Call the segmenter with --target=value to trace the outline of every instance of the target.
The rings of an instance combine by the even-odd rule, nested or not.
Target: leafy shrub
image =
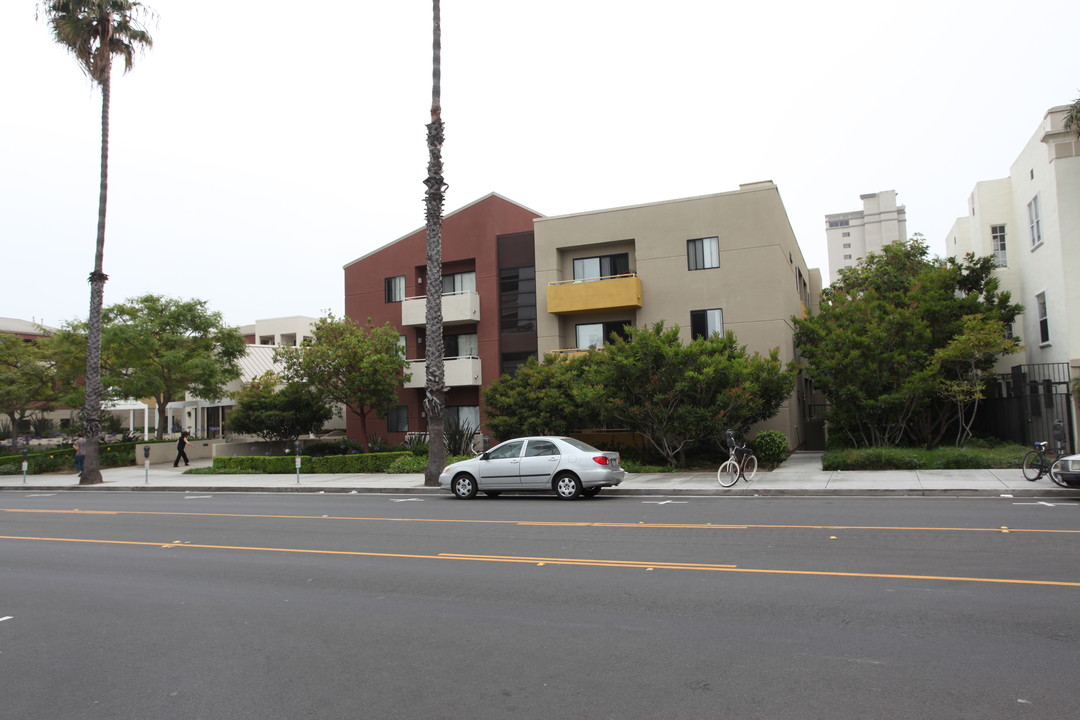
[[[399,458],[411,457],[411,453],[403,452],[389,452],[312,457],[307,455],[301,455],[301,474],[370,473],[386,472],[390,465]],[[227,473],[278,474],[295,474],[295,456],[262,456],[228,457],[219,456],[213,459],[213,469]]]
[[[35,437],[44,438],[53,436],[56,432],[56,424],[54,420],[48,417],[38,416],[31,419],[31,432]]]
[[[781,432],[773,430],[759,432],[755,437],[752,446],[759,461],[765,465],[773,468],[777,467],[787,459],[789,453],[786,435]]]
[[[337,440],[325,440],[305,445],[303,448],[303,455],[314,457],[337,455],[357,454],[365,451],[360,443],[344,438]]]
[[[318,458],[313,458],[307,469],[302,469],[303,472],[319,473],[375,473],[386,472],[388,467],[399,458],[412,456],[409,452],[400,451],[396,452],[373,453],[341,456],[329,456]]]
[[[422,473],[426,470],[427,462],[427,457],[415,454],[411,454],[396,459],[386,469],[386,473],[399,474]]]
[[[643,464],[635,460],[623,460],[621,464],[623,469],[627,472],[634,473],[673,473],[678,469],[670,465],[655,465]]]
[[[27,458],[27,474],[37,474],[69,470],[74,471],[74,450],[68,446],[30,453]],[[135,443],[99,443],[99,463],[101,468],[129,466],[135,463]],[[0,474],[21,474],[22,454],[20,453],[0,456]]]

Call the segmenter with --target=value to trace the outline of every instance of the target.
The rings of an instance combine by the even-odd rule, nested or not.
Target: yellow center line
[[[1080,534],[1080,529],[1048,529],[1001,527],[988,528],[916,526],[813,525],[752,524],[674,523],[636,523],[535,521],[476,519],[402,518],[349,516],[174,512],[150,511],[93,511],[76,509],[66,510],[11,508],[1,508],[3,512],[48,514],[135,515],[160,516],[311,520],[344,520],[378,522],[501,525],[551,527],[564,527],[719,530],[738,529],[913,531],[943,532]]]
[[[232,550],[346,556],[511,563],[539,565],[568,565],[594,567],[612,567],[632,569],[655,569],[812,576],[985,583],[1067,587],[1080,588],[1080,582],[924,575],[743,568],[732,565],[606,560],[579,558],[557,558],[475,555],[444,553],[436,555],[307,549],[274,547],[216,545],[187,543],[105,540],[93,539],[9,536],[0,536],[0,540],[18,540],[137,546],[182,549]]]

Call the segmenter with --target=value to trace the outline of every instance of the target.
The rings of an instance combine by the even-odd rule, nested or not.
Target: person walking
[[[181,434],[177,444],[177,456],[174,462],[174,467],[178,467],[181,459],[183,459],[185,467],[189,465],[189,460],[185,452],[186,446],[191,442],[188,440],[189,432],[185,430],[180,433]]]
[[[78,474],[81,475],[84,470],[85,452],[85,441],[84,437],[81,433],[78,434],[74,443],[72,446],[75,452],[74,457],[74,465]]]

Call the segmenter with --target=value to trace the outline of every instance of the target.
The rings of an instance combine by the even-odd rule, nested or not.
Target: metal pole
[[[300,484],[301,460],[300,442],[298,438],[294,442],[296,477],[297,484]]]
[[[27,484],[28,460],[28,455],[29,451],[28,448],[22,448],[22,462],[23,484]]]

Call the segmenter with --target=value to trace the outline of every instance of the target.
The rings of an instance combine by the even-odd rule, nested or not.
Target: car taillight
[[[605,456],[593,456],[593,461],[601,465],[609,465],[609,458]]]

